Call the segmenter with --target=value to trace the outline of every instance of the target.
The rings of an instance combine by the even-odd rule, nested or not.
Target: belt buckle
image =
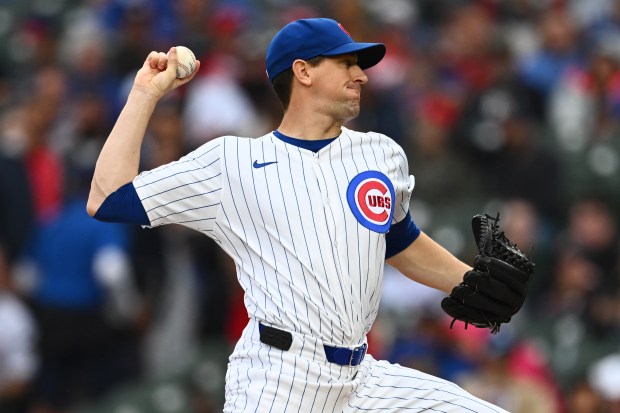
[[[349,361],[348,366],[352,367],[353,365],[353,361],[356,354],[360,354],[357,352],[361,350],[361,354],[359,357],[359,362],[355,365],[359,365],[365,356],[367,349],[367,345],[365,342],[363,345],[355,348],[351,351],[351,356]]]

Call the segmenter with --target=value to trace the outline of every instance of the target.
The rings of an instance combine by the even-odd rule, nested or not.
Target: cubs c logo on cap
[[[347,200],[352,212],[360,224],[369,229],[381,233],[386,233],[390,228],[394,207],[395,192],[392,184],[388,177],[382,173],[377,171],[365,171],[354,177],[349,184],[347,190]]]

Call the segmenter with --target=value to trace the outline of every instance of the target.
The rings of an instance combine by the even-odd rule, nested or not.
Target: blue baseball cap
[[[267,50],[266,61],[267,76],[271,80],[284,71],[292,67],[293,62],[297,59],[307,60],[319,56],[333,56],[351,53],[356,53],[358,57],[358,64],[363,70],[375,65],[382,60],[386,52],[385,44],[378,43],[361,43],[355,42],[341,24],[334,20],[326,18],[311,18],[293,21],[282,28],[273,38]]]

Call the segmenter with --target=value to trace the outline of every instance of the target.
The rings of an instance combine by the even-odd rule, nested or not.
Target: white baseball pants
[[[403,412],[435,412],[508,413],[504,410],[473,396],[454,383],[408,368],[376,359],[367,354],[362,363],[356,367],[342,366],[328,362],[325,358],[322,342],[318,339],[293,333],[293,343],[288,352],[260,343],[258,324],[254,319],[250,321],[230,358],[226,380],[226,400],[224,408],[225,413],[258,412],[286,413],[291,412]]]

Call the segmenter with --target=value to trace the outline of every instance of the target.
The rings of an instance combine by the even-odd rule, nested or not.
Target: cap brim
[[[320,54],[324,56],[333,56],[351,53],[356,53],[358,57],[358,65],[363,69],[369,68],[375,65],[381,61],[385,55],[386,51],[385,45],[381,43],[348,43]]]

